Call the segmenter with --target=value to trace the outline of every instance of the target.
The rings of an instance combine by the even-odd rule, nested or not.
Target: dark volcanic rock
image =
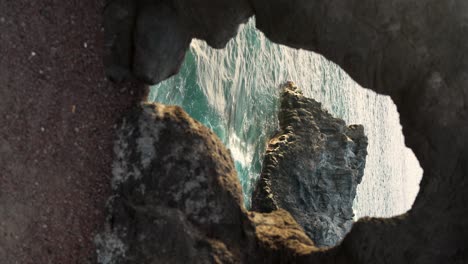
[[[468,258],[468,224],[464,219],[468,217],[466,206],[468,202],[467,182],[468,168],[468,79],[468,44],[467,24],[468,2],[464,0],[443,1],[437,0],[342,1],[338,0],[322,1],[293,0],[289,1],[265,0],[235,1],[229,10],[218,1],[207,0],[198,2],[211,10],[206,15],[226,14],[225,20],[219,22],[228,30],[236,27],[236,23],[250,14],[255,14],[258,28],[275,42],[320,53],[340,66],[359,84],[380,93],[390,95],[399,111],[406,143],[416,154],[424,171],[419,193],[412,208],[407,214],[389,219],[378,219],[372,218],[359,220],[340,245],[332,250],[338,252],[342,263],[465,263]],[[191,13],[177,11],[178,19],[189,21],[199,18],[202,13],[193,8]],[[203,28],[207,31],[199,37],[229,36],[218,31],[224,27]],[[175,57],[170,61],[163,62],[176,69],[179,58]],[[335,259],[324,259],[322,263],[336,263]],[[172,72],[165,69],[157,69],[156,77],[160,72]],[[310,254],[313,259],[317,254]]]
[[[266,152],[260,179],[253,194],[252,209],[257,211],[268,212],[282,208],[290,212],[297,222],[301,225],[317,246],[332,246],[337,244],[351,228],[354,214],[352,208],[357,186],[361,181],[365,165],[367,138],[364,134],[364,128],[360,125],[352,125],[348,127],[343,120],[333,117],[321,107],[321,104],[312,99],[304,97],[301,92],[293,83],[289,82],[282,87],[281,106],[278,114],[280,127],[280,131],[269,142]]]
[[[106,74],[110,79],[118,82],[137,78],[143,82],[153,84],[158,83],[177,73],[192,38],[200,38],[206,40],[209,45],[218,48],[223,48],[227,43],[237,32],[240,23],[245,22],[253,13],[249,3],[245,0],[240,1],[220,0],[213,2],[209,0],[186,0],[166,1],[144,0],[109,0],[104,11],[104,24],[106,35],[106,55],[104,60],[106,67]]]
[[[121,123],[114,149],[115,155],[112,184],[115,195],[109,201],[109,230],[98,236],[97,240],[100,263],[155,263],[180,263],[189,262],[204,263],[215,258],[235,258],[238,252],[229,252],[225,246],[240,240],[243,214],[240,204],[242,199],[240,187],[230,155],[213,133],[189,117],[181,108],[156,104],[143,104],[127,115]]]
[[[468,179],[468,109],[468,46],[468,2],[464,0],[445,1],[429,0],[354,1],[252,0],[259,29],[276,42],[317,52],[336,63],[362,86],[390,96],[397,106],[405,137],[405,142],[415,153],[424,171],[419,193],[410,211],[406,214],[388,219],[363,218],[355,224],[338,249],[345,253],[349,262],[368,263],[468,263],[468,226],[467,193]]]
[[[366,218],[357,222],[340,246],[320,254],[316,252],[302,257],[305,263],[312,263],[318,255],[322,255],[321,263],[466,263],[468,258],[468,191],[468,67],[468,39],[467,28],[468,0],[441,1],[437,0],[342,1],[270,0],[232,1],[207,0],[203,1],[182,1],[193,6],[198,3],[202,8],[183,13],[174,5],[164,12],[175,12],[193,35],[207,40],[210,45],[220,47],[232,33],[238,22],[255,13],[258,27],[276,42],[317,52],[341,66],[358,83],[377,92],[390,95],[398,107],[407,145],[413,149],[424,170],[420,192],[411,211],[404,215],[387,219]],[[1,215],[0,260],[9,263],[86,263],[89,249],[88,235],[92,233],[100,216],[100,199],[107,191],[102,187],[110,159],[108,155],[113,121],[138,97],[137,86],[113,86],[101,79],[103,70],[99,61],[101,42],[100,9],[104,1],[17,1],[0,1],[0,66],[2,120],[0,126],[2,142],[0,163],[3,210]],[[118,79],[133,77],[134,38],[137,9],[134,0],[107,0],[105,24],[107,48],[115,55],[106,61],[108,74]],[[288,247],[267,248],[261,245],[281,245],[283,236],[272,234],[275,243],[256,243],[258,256],[252,253],[250,244],[244,243],[245,251],[253,254],[250,261],[277,263],[271,259],[277,252],[285,255]],[[154,74],[161,79],[178,68],[179,54],[173,51],[176,57],[160,63]],[[202,25],[197,34],[188,26],[193,19],[222,17],[220,23],[192,23]],[[117,26],[107,24],[108,8],[119,6],[114,16]],[[231,256],[221,244],[212,241],[213,248],[227,257]],[[280,226],[280,215],[273,214],[275,226]],[[117,239],[110,248],[120,253]],[[132,222],[136,212],[127,208]],[[177,49],[187,43],[170,43]],[[298,262],[292,256],[282,262]],[[152,75],[142,80],[156,80]],[[160,4],[176,1],[153,1]],[[205,10],[204,17],[196,10]],[[155,56],[148,55],[148,64]],[[181,214],[169,214],[168,219]]]
[[[137,78],[147,83],[157,83],[177,73],[191,40],[191,34],[185,25],[181,22],[173,8],[167,3],[161,1],[143,0],[136,1],[130,0],[112,0],[106,7],[104,13],[104,20],[106,43],[106,52],[104,60],[108,77],[115,81],[120,81]]]
[[[290,261],[299,256],[306,256],[317,249],[289,213],[281,209],[269,214],[246,212],[243,206],[240,184],[230,154],[217,137],[210,130],[191,118],[179,107],[156,104],[142,104],[125,116],[118,129],[114,150],[115,154],[112,183],[113,194],[108,203],[108,214],[106,230],[96,237],[98,253],[98,263],[104,264],[139,263],[246,263],[282,259]]]

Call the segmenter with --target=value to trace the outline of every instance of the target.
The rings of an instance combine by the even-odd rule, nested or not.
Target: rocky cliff
[[[205,36],[197,35],[210,43],[212,35],[227,36],[237,27],[236,23],[251,15],[255,15],[258,28],[271,40],[293,47],[305,49],[319,53],[341,66],[348,74],[362,86],[392,97],[399,111],[406,143],[414,152],[424,170],[424,175],[420,185],[420,191],[412,208],[407,214],[389,219],[362,219],[354,224],[351,231],[336,249],[347,263],[463,263],[467,261],[468,230],[466,205],[468,201],[467,185],[468,163],[468,67],[467,0],[444,1],[434,0],[347,1],[265,0],[236,1],[230,6],[223,1],[205,0],[177,2],[173,7],[174,17],[191,36],[205,29]],[[167,69],[163,67],[149,73],[142,80],[158,80]],[[213,14],[211,23],[216,21],[218,26],[211,28],[202,26],[207,13]],[[116,50],[122,50],[133,56],[133,49],[127,49],[115,40],[112,46]],[[160,58],[165,63],[177,63],[178,56]],[[148,60],[141,64],[154,62],[154,57],[148,55]],[[170,30],[159,36],[164,39]],[[126,67],[127,71],[134,72],[133,67]],[[160,19],[161,24],[172,25]],[[135,32],[138,26],[129,30]],[[222,18],[215,14],[223,14]]]
[[[398,108],[407,145],[413,149],[424,170],[420,192],[411,211],[404,215],[388,219],[360,219],[340,245],[322,254],[314,253],[293,261],[317,259],[321,255],[320,263],[465,263],[468,258],[468,209],[467,177],[468,173],[468,45],[467,22],[468,4],[466,0],[442,1],[438,0],[340,1],[273,0],[229,1],[200,0],[196,1],[137,1],[142,4],[137,8],[134,0],[30,1],[0,1],[1,52],[0,61],[1,105],[0,132],[1,136],[0,179],[2,185],[0,259],[13,263],[85,263],[92,259],[90,238],[98,226],[102,215],[100,209],[108,191],[105,183],[110,172],[112,138],[114,121],[140,98],[138,90],[143,89],[134,78],[154,82],[176,72],[187,36],[205,39],[210,45],[221,47],[235,31],[239,23],[252,15],[256,15],[257,27],[275,42],[320,53],[340,66],[362,86],[391,96]],[[145,27],[145,21],[134,24],[140,14],[156,12],[154,7],[146,9],[145,4],[170,5],[157,11],[163,13],[156,25],[136,32],[137,27]],[[261,245],[271,245],[269,253],[261,255],[266,262],[274,257],[287,255],[289,247],[263,239]],[[129,85],[116,86],[104,80],[104,69],[100,63],[103,49],[108,51],[106,62],[108,75],[120,79],[130,78],[133,82]],[[283,222],[264,219],[262,230],[279,230],[284,227]],[[104,7],[106,40],[104,45],[101,18]],[[147,50],[147,55],[134,59],[137,48]],[[156,38],[182,41],[168,45]],[[162,53],[159,45],[176,50]],[[137,39],[147,44],[133,45]]]
[[[282,86],[281,103],[280,109],[278,114],[280,130],[269,142],[264,159],[261,175],[252,197],[252,209],[261,212],[269,212],[282,208],[288,211],[304,229],[307,234],[317,246],[334,246],[344,237],[351,228],[354,214],[352,208],[357,186],[362,180],[367,152],[367,138],[364,134],[364,128],[360,125],[347,126],[343,120],[335,118],[322,108],[321,104],[312,99],[304,97],[301,91],[293,83],[289,82]]]
[[[114,157],[112,185],[113,193],[107,205],[108,213],[105,230],[96,237],[98,260],[100,264],[143,263],[267,263],[280,260],[289,261],[318,250],[289,213],[283,210],[263,214],[246,211],[243,206],[240,184],[235,171],[232,159],[228,151],[211,131],[190,117],[179,107],[156,104],[142,104],[128,113],[119,125],[114,148]]]
[[[186,263],[190,262],[205,263],[210,259],[218,258],[226,262],[231,258],[237,259],[239,252],[230,252],[226,246],[241,239],[242,218],[240,186],[236,176],[231,157],[213,133],[189,117],[181,108],[161,105],[144,104],[126,115],[119,127],[114,148],[114,157],[112,185],[114,193],[109,202],[109,230],[97,237],[99,263],[163,263]]]

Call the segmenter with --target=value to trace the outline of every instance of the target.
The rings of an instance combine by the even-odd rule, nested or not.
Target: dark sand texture
[[[0,5],[0,263],[62,263],[66,264],[94,262],[93,236],[104,220],[103,210],[109,191],[114,123],[125,109],[141,97],[144,87],[116,86],[106,80],[102,63],[103,31],[101,24],[101,11],[105,1],[86,0],[74,1],[45,0],[41,1],[17,0],[1,0]]]

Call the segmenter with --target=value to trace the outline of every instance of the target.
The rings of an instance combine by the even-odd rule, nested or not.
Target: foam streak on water
[[[336,116],[343,118],[349,124],[363,124],[369,140],[367,163],[362,183],[358,187],[354,208],[357,217],[366,216],[389,216],[403,213],[410,208],[417,193],[422,171],[412,152],[404,146],[399,117],[395,106],[389,97],[378,95],[371,91],[360,87],[354,82],[338,67],[321,56],[311,52],[293,49],[272,43],[254,27],[254,20],[242,26],[237,37],[223,50],[214,50],[202,41],[193,40],[180,74],[152,88],[150,100],[182,106],[190,115],[215,131],[232,153],[242,186],[247,207],[249,206],[252,189],[261,169],[262,156],[268,139],[278,127],[276,113],[278,105],[279,85],[288,80],[294,81],[303,91],[305,95],[323,103],[324,107]]]

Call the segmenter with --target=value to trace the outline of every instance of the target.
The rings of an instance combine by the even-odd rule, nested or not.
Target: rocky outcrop
[[[235,171],[232,159],[228,151],[211,131],[192,119],[180,107],[157,104],[143,104],[126,115],[118,128],[114,151],[115,158],[112,182],[113,194],[108,203],[108,216],[105,230],[96,237],[99,264],[136,263],[250,263],[256,260],[261,262],[267,259],[274,261],[279,259],[290,260],[318,250],[289,213],[283,210],[265,214],[251,212],[247,213],[243,207],[240,184]]]
[[[100,263],[164,263],[182,263],[187,262],[207,263],[210,259],[239,258],[239,252],[230,252],[226,246],[242,238],[241,225],[243,214],[240,206],[242,198],[239,185],[231,157],[214,134],[192,119],[181,108],[161,105],[144,104],[126,115],[119,127],[114,150],[115,157],[112,182],[114,193],[109,202],[109,230],[97,237],[99,257]]]
[[[206,7],[204,16],[194,9],[189,13],[176,12],[179,18],[186,21],[198,19],[217,19],[213,26],[204,27],[199,37],[216,46],[212,39],[226,34],[247,16],[255,13],[258,27],[271,39],[277,42],[318,52],[338,64],[363,86],[380,93],[389,94],[398,106],[407,145],[413,149],[425,171],[418,197],[411,211],[404,215],[388,219],[363,219],[357,222],[339,247],[333,248],[340,258],[314,252],[306,258],[322,255],[321,263],[466,263],[468,239],[467,209],[468,135],[468,66],[467,1],[463,0],[315,1],[294,0],[288,1],[269,0],[229,1],[233,8],[220,6],[224,1],[197,1]],[[108,76],[133,78],[133,47],[135,30],[132,22],[136,12],[125,8],[134,1],[107,0],[105,17],[116,3],[125,3],[115,10],[116,24],[105,21],[106,47],[102,45],[100,18],[104,1],[39,1],[0,1],[1,48],[0,67],[2,117],[0,122],[1,145],[0,174],[2,205],[0,258],[10,263],[86,263],[90,256],[89,236],[98,225],[102,198],[106,195],[105,181],[111,159],[109,155],[114,122],[138,97],[139,85],[116,86],[104,81],[100,59],[104,48],[117,55],[106,61]],[[155,70],[159,77],[139,76],[141,80],[158,80],[177,70],[178,53],[170,50]],[[156,56],[148,56],[146,61],[139,60],[138,64],[153,63]],[[195,1],[179,1],[193,7]],[[174,49],[184,45],[171,43]]]
[[[463,263],[468,260],[468,224],[464,219],[468,218],[468,211],[465,205],[468,201],[468,195],[466,191],[468,170],[468,85],[468,46],[467,21],[468,3],[462,0],[448,1],[427,0],[357,1],[278,1],[252,0],[258,28],[276,42],[317,52],[341,66],[360,85],[391,96],[399,112],[406,144],[414,151],[424,171],[419,193],[411,210],[406,214],[388,219],[365,218],[358,221],[337,249],[345,253],[348,261],[362,263]]]
[[[106,53],[104,61],[106,66],[106,73],[109,78],[116,81],[131,80],[137,78],[147,83],[155,84],[177,73],[190,43],[192,38],[200,38],[206,40],[209,45],[218,48],[224,47],[231,38],[235,36],[240,23],[245,22],[253,13],[247,0],[236,1],[220,0],[213,2],[209,0],[185,0],[165,1],[143,0],[109,0],[104,13],[104,24],[106,31]]]
[[[351,229],[354,214],[352,208],[357,186],[362,180],[367,152],[367,138],[364,134],[364,129],[362,125],[355,125],[347,126],[342,119],[335,118],[322,108],[320,103],[312,99],[304,97],[301,92],[293,83],[289,82],[282,86],[281,105],[278,113],[280,130],[269,142],[265,155],[261,174],[252,199],[252,209],[261,212],[269,212],[282,208],[288,211],[303,228],[317,246],[328,247],[336,245],[347,233]]]
[[[271,39],[276,42],[317,52],[341,66],[360,85],[391,96],[398,108],[407,145],[413,149],[424,171],[419,194],[411,210],[405,215],[388,219],[362,219],[357,223],[339,246],[334,249],[346,263],[463,263],[467,261],[468,230],[466,205],[468,201],[468,195],[466,191],[468,170],[468,106],[468,45],[467,23],[468,3],[464,0],[443,1],[435,0],[423,0],[359,1],[251,0],[234,2],[231,12],[216,22],[228,29],[233,28],[249,14],[254,13],[257,20],[257,27]],[[139,79],[155,81],[168,77],[166,73],[176,69],[178,56],[166,57],[164,63],[169,65],[171,69],[159,68]],[[220,1],[207,0],[202,3],[210,7],[209,14],[220,14],[227,10],[216,4]],[[173,7],[170,12],[176,12],[178,20],[198,20],[201,13],[192,12],[189,19]],[[220,27],[215,27],[212,31],[208,26],[206,35],[217,35]],[[155,57],[149,56],[140,64],[151,63]],[[174,50],[182,47],[181,43],[172,43]],[[127,50],[123,46],[122,51],[133,54],[133,49]],[[121,50],[117,40],[112,47]],[[192,1],[185,1],[188,7]],[[174,54],[172,50],[164,54]],[[133,69],[125,65],[124,69]]]

